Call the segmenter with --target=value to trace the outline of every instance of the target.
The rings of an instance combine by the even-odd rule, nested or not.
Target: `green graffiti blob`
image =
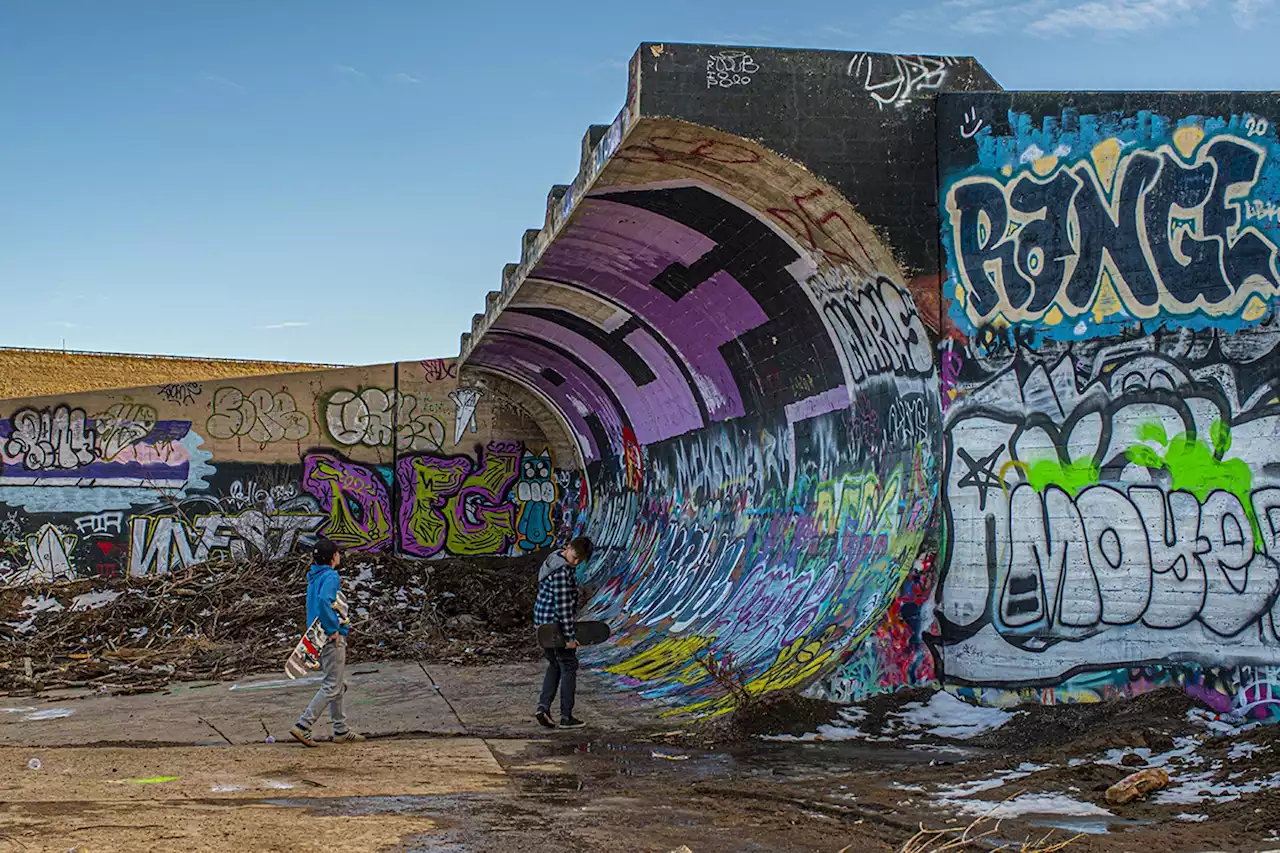
[[[1041,493],[1050,485],[1056,485],[1073,498],[1084,488],[1099,483],[1100,469],[1090,460],[1069,461],[1064,463],[1056,459],[1046,459],[1030,463],[1026,469],[1027,481],[1037,493]]]
[[[1152,469],[1164,469],[1170,474],[1172,489],[1191,492],[1202,504],[1213,491],[1225,491],[1235,496],[1240,502],[1253,529],[1255,548],[1264,548],[1260,525],[1251,501],[1252,472],[1247,463],[1240,459],[1222,459],[1232,446],[1231,426],[1217,419],[1209,430],[1212,445],[1206,444],[1190,431],[1169,438],[1162,424],[1156,422],[1139,425],[1136,430],[1138,441],[1155,443],[1164,448],[1163,456],[1145,443],[1131,446],[1124,454],[1130,462]]]

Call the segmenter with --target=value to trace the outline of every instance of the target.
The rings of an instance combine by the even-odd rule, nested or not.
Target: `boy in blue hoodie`
[[[306,627],[318,618],[327,638],[319,654],[323,676],[321,687],[290,733],[295,739],[309,747],[318,745],[312,736],[312,726],[328,704],[335,742],[341,744],[363,741],[366,737],[348,729],[343,706],[345,658],[349,626],[344,602],[340,601],[340,578],[337,571],[341,558],[336,543],[322,538],[315,546],[314,562],[308,574]]]

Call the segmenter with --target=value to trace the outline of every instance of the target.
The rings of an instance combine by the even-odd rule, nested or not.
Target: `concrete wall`
[[[1275,298],[1280,292],[1280,149],[1276,95],[1042,93],[944,96],[938,113],[950,330],[940,355],[945,427],[943,499],[946,542],[939,608],[945,679],[994,702],[1029,696],[1048,702],[1094,699],[1176,682],[1225,711],[1276,715],[1272,691],[1280,676],[1280,421]]]
[[[581,500],[576,453],[554,413],[537,397],[497,376],[460,370],[451,359],[158,386],[5,401],[0,412],[0,583],[171,572],[214,557],[285,557],[302,537],[324,533],[354,551],[390,551],[421,557],[519,552],[549,546],[565,515],[562,503],[575,513]]]

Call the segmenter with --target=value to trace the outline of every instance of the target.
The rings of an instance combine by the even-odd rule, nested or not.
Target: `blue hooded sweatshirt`
[[[312,565],[308,573],[306,624],[309,626],[315,619],[319,619],[327,636],[337,632],[344,637],[348,634],[349,627],[341,621],[334,605],[340,586],[340,577],[336,569],[327,565]]]

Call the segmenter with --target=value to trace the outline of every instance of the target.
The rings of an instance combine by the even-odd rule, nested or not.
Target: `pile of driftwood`
[[[52,585],[0,589],[0,690],[10,694],[66,687],[95,687],[116,694],[159,689],[171,682],[231,678],[282,667],[304,628],[307,562],[298,557],[291,560],[203,564],[178,574],[142,579],[92,579]],[[537,655],[530,624],[540,555],[515,558],[454,558],[424,562],[379,555],[351,555],[341,569],[352,618],[351,653],[356,660],[407,659],[478,663],[524,660]]]

